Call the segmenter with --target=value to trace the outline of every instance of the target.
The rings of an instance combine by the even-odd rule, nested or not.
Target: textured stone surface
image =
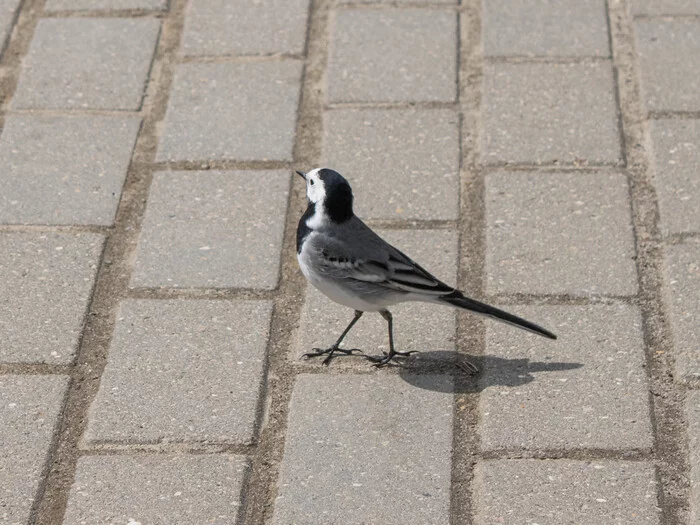
[[[248,462],[243,456],[224,455],[167,455],[149,456],[88,456],[79,459],[75,478],[67,508],[64,525],[103,524],[115,524],[134,525],[141,523],[151,525],[166,525],[175,524],[188,525],[203,524],[230,525],[243,523],[237,518],[242,501],[242,489]]]
[[[126,19],[112,18],[53,18],[39,20],[28,54],[23,61],[19,84],[12,101],[14,108],[78,108],[138,110],[141,105],[160,28],[160,21],[149,18]]]
[[[635,15],[700,15],[700,1],[696,0],[630,0],[631,8],[631,12]]]
[[[294,60],[242,63],[193,63],[180,65],[176,71],[157,156],[159,160],[209,160],[224,159],[247,160],[291,160],[301,79],[302,62]]]
[[[0,55],[1,57],[12,30],[12,29],[21,0],[4,0],[0,5]]]
[[[606,5],[604,0],[558,0],[554,1],[532,0],[483,0],[483,35],[484,55],[489,56],[610,56],[607,21]]]
[[[104,238],[96,234],[32,233],[5,232],[0,234],[0,337],[0,362],[11,363],[38,363],[67,364],[72,361],[76,351],[95,277]]]
[[[560,525],[566,523],[581,525],[598,525],[603,523],[621,525],[654,524],[661,523],[657,507],[654,465],[647,463],[603,460],[587,461],[559,460],[502,460],[481,462],[476,469],[476,525],[528,523],[543,525]]]
[[[0,380],[0,469],[0,518],[4,523],[17,524],[28,524],[33,503],[48,459],[53,436],[62,408],[68,381],[66,376],[31,376],[1,375]]]
[[[689,425],[688,430],[689,446],[690,478],[691,491],[690,498],[690,516],[689,523],[696,523],[700,522],[700,391],[689,391],[686,402],[687,414]]]
[[[600,163],[619,164],[621,160],[618,120],[611,64],[607,62],[568,64],[551,64],[531,63],[517,64],[493,63],[484,65],[483,95],[482,108],[484,123],[482,138],[482,161],[487,164],[500,163]]]
[[[631,295],[637,292],[634,242],[631,221],[628,184],[624,175],[616,173],[564,173],[500,172],[486,176],[486,283],[489,293],[571,294],[583,296],[591,294]]]
[[[97,116],[57,117],[10,116],[6,119],[0,140],[0,164],[3,168],[0,174],[0,223],[43,224],[85,224],[112,225],[140,124],[137,117],[103,117]]]
[[[266,301],[151,300],[130,300],[122,303],[115,332],[109,350],[108,362],[100,383],[100,389],[91,408],[86,438],[90,442],[114,442],[207,441],[248,444],[253,442],[261,386],[264,378],[264,362],[272,305]]]
[[[324,117],[323,164],[341,172],[350,180],[355,197],[355,213],[364,218],[403,219],[456,219],[459,212],[459,116],[451,110],[368,110],[339,110],[326,112]]]
[[[335,376],[301,375],[297,379],[292,396],[284,455],[280,473],[273,524],[303,523],[308,525],[333,523],[354,524],[364,523],[434,525],[450,523],[450,491],[452,435],[452,385],[449,376],[415,376],[410,384],[398,376],[378,375],[357,375]]]
[[[456,96],[457,32],[456,12],[408,8],[385,10],[363,9],[335,11],[333,17],[327,76],[328,86],[328,101],[333,102],[435,101],[454,101]]]
[[[163,10],[167,8],[168,0],[48,0],[44,10],[50,12],[68,10],[80,11],[99,10],[142,9]]]

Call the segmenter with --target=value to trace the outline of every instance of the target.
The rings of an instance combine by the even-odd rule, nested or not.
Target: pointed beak
[[[300,176],[305,180],[306,180],[306,174],[303,172],[297,170],[296,173]]]

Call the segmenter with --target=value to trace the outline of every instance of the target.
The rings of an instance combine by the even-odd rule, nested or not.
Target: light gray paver
[[[57,425],[69,379],[64,376],[27,376],[5,375],[0,377],[0,470],[0,519],[4,523],[25,525],[29,523],[30,513],[42,475],[49,457],[50,448]]]
[[[387,10],[363,9],[335,11],[332,27],[327,76],[328,82],[328,101],[333,102],[440,101],[454,102],[456,96],[457,32],[456,13],[449,11],[405,8]]]
[[[370,523],[393,524],[446,524],[450,522],[450,492],[452,436],[452,407],[451,378],[444,376],[413,376],[410,384],[397,376],[346,375],[342,376],[300,375],[292,393],[284,456],[281,467],[273,524],[302,523],[306,525],[340,523],[349,525]]]
[[[135,525],[141,523],[151,525],[197,525],[201,524],[230,525],[242,523],[237,518],[241,504],[244,477],[248,467],[248,461],[243,456],[224,455],[168,455],[149,456],[90,456],[80,458],[63,525],[103,524],[107,525]]]
[[[11,115],[6,118],[0,141],[0,223],[41,224],[83,224],[112,225],[140,124],[137,117],[111,117],[89,116],[67,117],[43,117]]]
[[[189,56],[236,55],[252,55],[281,53],[300,54],[304,51],[309,4],[309,0],[270,0],[263,2],[232,2],[228,0],[192,0],[189,4],[185,19],[185,27],[182,46],[184,54]]]
[[[486,255],[487,289],[489,293],[568,294],[582,296],[593,294],[632,295],[637,291],[634,242],[631,220],[628,183],[624,175],[617,173],[566,173],[500,172],[486,176]]]
[[[0,234],[0,282],[2,286],[0,297],[0,362],[11,363],[39,363],[66,364],[71,363],[75,354],[95,277],[103,243],[103,236],[95,234],[32,233],[6,232]]]
[[[696,15],[700,14],[700,0],[630,0],[631,8],[631,12],[635,15],[650,15],[654,16],[659,15]]]
[[[11,33],[12,28],[21,0],[4,0],[0,5],[0,58]]]
[[[476,512],[475,521],[477,525],[536,523],[540,525],[560,525],[566,523],[585,525],[613,524],[618,525],[659,524],[660,520],[657,506],[654,467],[649,463],[601,460],[587,461],[562,460],[502,460],[481,462],[476,469]]]
[[[130,300],[122,303],[106,366],[96,398],[91,408],[86,438],[89,442],[127,442],[150,443],[162,441],[206,441],[249,444],[253,442],[260,391],[264,378],[264,363],[272,304],[267,301],[158,300]]]
[[[339,171],[351,182],[355,196],[355,213],[364,218],[403,219],[456,219],[459,213],[459,142],[458,115],[451,110],[395,110],[368,109],[364,110],[338,110],[326,112],[324,116],[324,133],[323,164]]]
[[[282,171],[200,171],[196,172],[159,172],[154,175],[131,281],[133,286],[202,287],[240,287],[264,289],[274,289],[278,282],[283,232],[289,188],[290,173]]]
[[[640,20],[635,23],[635,29],[641,73],[641,82],[642,96],[649,111],[659,110],[678,111],[700,111],[700,22],[680,20],[657,20]]]
[[[44,10],[50,12],[67,10],[76,11],[103,10],[119,10],[136,9],[165,10],[168,4],[168,0],[48,0]]]
[[[12,102],[13,108],[69,109],[74,108],[138,110],[141,105],[160,28],[160,21],[149,18],[123,19],[115,18],[52,18],[39,20],[29,51],[22,64],[22,71],[17,89]]]
[[[292,160],[297,109],[300,90],[302,63],[296,60],[249,63],[193,63],[180,65],[175,74],[157,157],[160,161],[233,159],[238,160]]]
[[[484,55],[489,56],[591,56],[610,57],[608,37],[606,5],[604,0],[561,0],[553,1],[531,0],[482,0]]]
[[[687,414],[689,425],[688,429],[689,449],[690,477],[690,518],[688,523],[700,523],[700,391],[689,391],[686,402]]]
[[[618,120],[611,64],[606,61],[593,63],[559,64],[526,63],[522,64],[493,63],[484,65],[483,100],[484,129],[482,135],[483,163],[595,163],[620,164],[621,157]]]

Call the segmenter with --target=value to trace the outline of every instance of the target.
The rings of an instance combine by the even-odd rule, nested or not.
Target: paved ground
[[[698,524],[700,520],[700,0],[680,0],[417,0],[382,2],[343,0],[0,0],[0,522],[16,524],[525,524]],[[304,206],[303,187],[292,171],[324,164],[342,171],[355,187],[358,214],[445,280],[540,323],[560,334],[557,343],[443,308],[406,305],[394,310],[400,349],[422,351],[400,368],[373,369],[362,358],[339,359],[328,368],[299,357],[313,346],[329,344],[352,315],[308,288],[296,266],[293,231]],[[388,347],[380,317],[366,316],[347,342],[375,354]],[[483,370],[477,379],[464,373],[467,356]]]

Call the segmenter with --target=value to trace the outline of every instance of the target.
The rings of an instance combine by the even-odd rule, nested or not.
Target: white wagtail
[[[349,331],[365,312],[379,312],[388,323],[389,341],[389,353],[376,357],[367,356],[378,366],[386,365],[397,356],[407,356],[413,352],[399,352],[394,349],[392,316],[387,307],[406,301],[421,301],[453,306],[478,313],[552,339],[557,339],[553,333],[533,323],[499,309],[466,297],[458,290],[443,283],[403,253],[385,241],[353,213],[353,192],[346,179],[333,169],[318,168],[306,173],[296,171],[305,180],[308,206],[299,223],[297,231],[297,256],[300,267],[307,280],[332,300],[355,310],[354,317],[335,343],[327,349],[315,348],[305,357],[326,356],[322,364],[328,364],[336,352],[351,354],[354,350],[338,348]]]

